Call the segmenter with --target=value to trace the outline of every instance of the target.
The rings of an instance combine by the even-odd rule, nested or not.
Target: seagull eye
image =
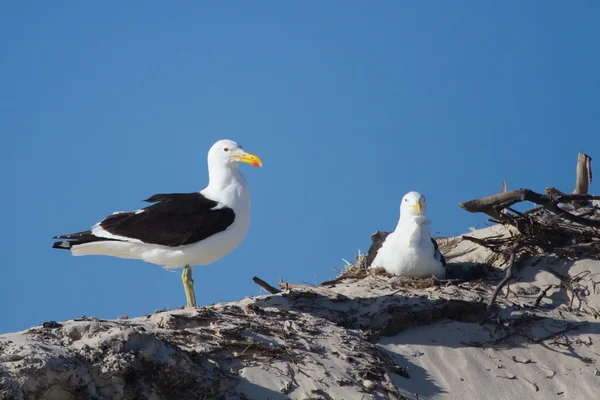
[[[228,148],[224,148],[224,149],[225,152],[229,152],[230,149]]]

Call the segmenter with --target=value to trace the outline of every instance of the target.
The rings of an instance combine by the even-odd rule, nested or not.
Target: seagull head
[[[400,210],[401,216],[426,216],[426,200],[425,196],[418,192],[412,191],[404,196],[401,201]]]
[[[256,167],[262,167],[262,160],[256,155],[247,152],[235,141],[224,139],[216,142],[209,151],[208,156],[208,161],[209,165],[220,165],[232,167],[237,167],[240,162],[246,163]]]

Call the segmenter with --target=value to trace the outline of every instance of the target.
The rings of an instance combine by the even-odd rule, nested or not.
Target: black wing
[[[431,240],[433,242],[434,246],[434,258],[435,258],[442,263],[441,264],[445,267],[446,266],[446,262],[445,258],[441,252],[440,253],[439,247],[436,240],[432,237]]]
[[[108,216],[100,222],[100,227],[112,234],[141,241],[145,243],[163,245],[172,247],[194,243],[225,230],[234,222],[235,214],[231,208],[223,206],[219,207],[219,203],[209,199],[198,193],[187,193],[183,194],[156,194],[143,201],[157,203],[137,211],[119,213]],[[76,239],[76,244],[109,239],[94,236],[91,231],[86,231],[75,234],[59,236],[54,238]],[[54,247],[69,248],[62,242],[57,242]]]
[[[377,231],[371,235],[372,244],[369,249],[367,253],[366,264],[367,267],[370,267],[376,256],[377,252],[382,246],[390,232]],[[441,262],[443,266],[446,266],[446,261],[443,255],[439,250],[438,244],[434,238],[430,238],[434,246],[434,258]]]
[[[369,249],[367,253],[366,260],[366,267],[369,268],[377,255],[377,251],[381,248],[385,240],[390,233],[391,232],[387,232],[377,231],[371,235],[372,244]]]

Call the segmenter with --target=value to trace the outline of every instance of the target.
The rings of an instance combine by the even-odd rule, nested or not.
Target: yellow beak
[[[255,167],[262,167],[262,163],[261,159],[257,156],[253,154],[246,152],[245,152],[241,155],[232,155],[231,157],[241,162],[247,163]]]
[[[420,214],[421,212],[421,208],[420,203],[417,202],[413,207],[413,208],[416,212]]]

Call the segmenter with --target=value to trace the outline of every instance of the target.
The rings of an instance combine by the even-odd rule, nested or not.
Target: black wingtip
[[[158,202],[164,199],[164,195],[160,194],[155,194],[144,200],[142,200],[143,202],[154,203]]]
[[[54,242],[52,246],[52,248],[67,250],[69,250],[71,247],[71,243],[68,241],[60,241],[58,242]]]

